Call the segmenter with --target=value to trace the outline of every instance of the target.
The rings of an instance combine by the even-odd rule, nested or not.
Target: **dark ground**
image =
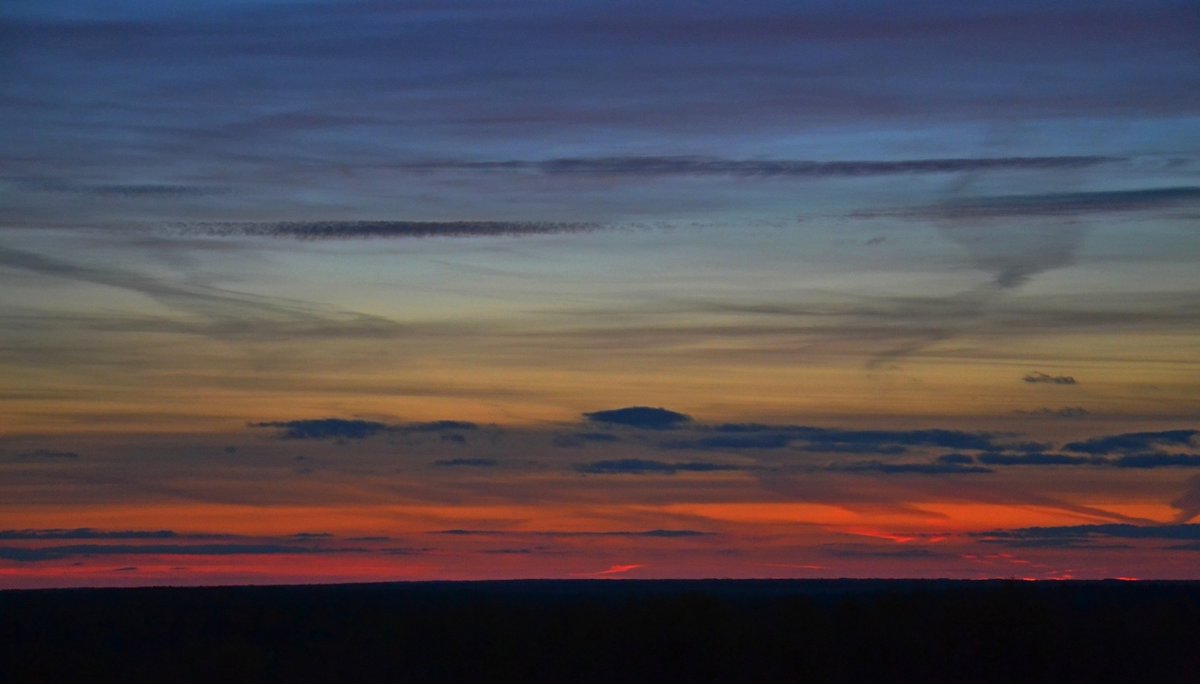
[[[417,682],[709,682],[1200,682],[1200,583],[1137,582],[761,581],[535,581],[527,582],[385,584],[293,587],[171,588],[21,591],[0,592],[0,682],[116,681]]]

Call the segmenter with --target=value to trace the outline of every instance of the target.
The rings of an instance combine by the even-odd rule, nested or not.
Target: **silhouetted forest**
[[[843,581],[557,581],[343,585],[331,586],[0,591],[0,682],[114,681],[149,682],[325,681],[454,682],[716,682],[1200,682],[1200,584],[1159,582]]]

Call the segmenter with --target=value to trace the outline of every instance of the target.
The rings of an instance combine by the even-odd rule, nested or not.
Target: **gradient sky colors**
[[[1200,12],[1192,2],[498,2],[8,1],[0,10],[0,481],[0,587],[534,577],[1200,577],[1200,120]]]

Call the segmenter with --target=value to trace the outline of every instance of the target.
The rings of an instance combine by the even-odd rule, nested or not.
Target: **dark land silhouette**
[[[41,590],[0,592],[0,682],[114,681],[133,682],[372,682],[717,682],[1200,682],[1200,582],[1149,582],[769,581],[550,581],[374,584],[314,586]]]

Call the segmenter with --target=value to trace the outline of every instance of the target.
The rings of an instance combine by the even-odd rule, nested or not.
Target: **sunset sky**
[[[1200,578],[1200,9],[1193,0],[831,2],[560,1],[5,0],[0,18],[0,587],[586,577]]]

